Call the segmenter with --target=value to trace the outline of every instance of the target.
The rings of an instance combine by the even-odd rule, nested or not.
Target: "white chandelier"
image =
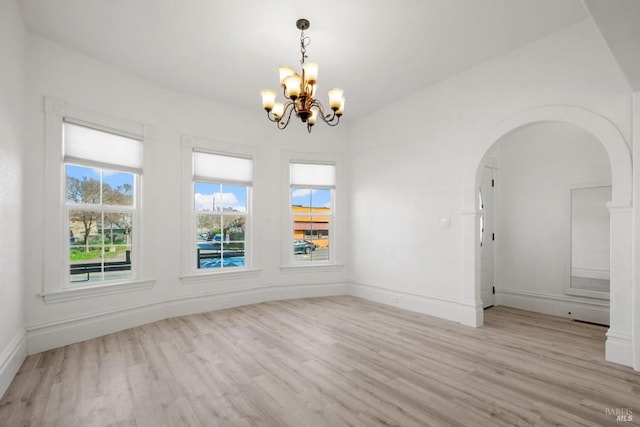
[[[279,66],[280,82],[284,96],[288,100],[286,103],[276,102],[276,92],[272,90],[261,90],[263,108],[267,111],[268,120],[276,123],[279,129],[285,129],[289,123],[293,112],[304,123],[306,123],[309,134],[318,117],[330,126],[337,126],[343,113],[345,100],[342,89],[335,88],[328,91],[331,113],[325,113],[322,103],[315,98],[318,76],[318,63],[305,63],[306,53],[306,48],[310,43],[310,38],[305,36],[304,31],[310,27],[310,22],[306,19],[298,19],[295,26],[301,31],[300,44],[302,72],[301,76],[288,66]]]

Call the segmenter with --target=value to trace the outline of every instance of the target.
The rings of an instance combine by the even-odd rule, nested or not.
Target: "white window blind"
[[[114,168],[142,174],[142,141],[68,122],[64,122],[64,161],[70,163],[79,162],[83,164],[89,163],[99,167]]]
[[[253,163],[251,159],[229,156],[200,152],[193,152],[193,171],[195,180],[203,181],[216,181],[245,184],[250,185],[252,181],[253,171]]]
[[[335,187],[335,165],[321,164],[291,163],[290,168],[291,186],[327,187]]]

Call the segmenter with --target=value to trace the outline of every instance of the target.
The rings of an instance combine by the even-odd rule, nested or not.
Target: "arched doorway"
[[[475,149],[471,155],[465,187],[464,202],[465,208],[461,214],[463,225],[464,251],[464,273],[463,298],[467,305],[474,307],[474,314],[464,322],[476,326],[481,326],[483,322],[480,280],[479,221],[479,212],[476,206],[477,191],[482,163],[486,153],[500,138],[516,129],[529,124],[541,122],[565,122],[579,127],[591,134],[600,141],[607,152],[611,163],[612,201],[607,205],[610,212],[611,248],[610,328],[607,334],[606,360],[630,366],[633,364],[632,339],[632,212],[632,179],[631,158],[628,146],[616,126],[604,117],[579,107],[563,105],[540,107],[524,111],[511,116],[498,124],[482,139],[475,145]]]

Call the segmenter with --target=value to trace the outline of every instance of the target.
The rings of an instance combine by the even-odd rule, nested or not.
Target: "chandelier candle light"
[[[306,48],[310,43],[310,38],[305,36],[304,30],[310,28],[310,22],[306,19],[298,19],[295,26],[301,31],[300,42],[302,76],[295,72],[293,68],[286,66],[279,66],[280,82],[284,96],[288,101],[284,104],[276,101],[276,92],[272,90],[261,90],[263,108],[267,111],[268,120],[276,123],[279,129],[285,129],[289,123],[293,112],[304,123],[306,123],[308,132],[310,132],[318,117],[330,126],[337,126],[343,113],[345,100],[342,89],[335,88],[328,91],[331,113],[325,113],[324,108],[320,101],[315,98],[318,78],[318,63],[305,63],[306,53]]]

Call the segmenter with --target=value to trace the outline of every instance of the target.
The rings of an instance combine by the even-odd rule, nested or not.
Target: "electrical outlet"
[[[231,303],[229,298],[225,298],[221,300],[221,306],[224,307],[228,307],[232,304]]]
[[[399,300],[398,296],[394,296],[396,295],[390,297],[390,300],[392,304],[399,304]]]

